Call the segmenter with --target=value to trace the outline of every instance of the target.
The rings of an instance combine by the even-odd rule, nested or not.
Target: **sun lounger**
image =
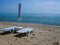
[[[13,31],[15,27],[10,27],[2,29],[4,32],[9,31],[11,32],[12,29]]]
[[[31,33],[29,32],[33,31],[34,28],[28,28],[30,27],[26,28],[25,28],[21,30],[17,31],[17,33]]]
[[[13,26],[11,27],[10,27],[2,29],[4,33],[5,32],[7,31],[14,32],[16,28],[20,29],[24,27],[19,27]]]

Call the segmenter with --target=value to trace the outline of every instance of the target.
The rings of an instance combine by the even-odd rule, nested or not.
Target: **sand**
[[[35,24],[22,24],[24,23],[20,24],[20,26],[24,27],[23,28],[27,27],[31,27],[35,29],[34,30],[31,34],[28,34],[28,36],[17,36],[18,34],[17,33],[13,33],[2,35],[0,35],[0,45],[60,45],[60,26],[53,26],[49,25]],[[0,33],[2,33],[2,29],[10,26],[18,26],[19,24],[14,22],[10,23],[12,22],[0,22]]]

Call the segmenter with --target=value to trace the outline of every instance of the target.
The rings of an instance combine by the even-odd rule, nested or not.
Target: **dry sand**
[[[0,45],[60,45],[60,26],[55,26],[47,25],[43,25],[39,24],[41,25],[37,24],[20,24],[21,26],[25,28],[26,27],[30,27],[34,28],[34,29],[33,33],[29,34],[27,35],[29,36],[23,36],[19,37],[21,36],[16,36],[17,34],[12,33],[10,34],[0,35]],[[2,29],[10,26],[18,26],[18,23],[14,23],[13,21],[13,23],[9,22],[10,23],[6,22],[0,22],[0,34],[2,31]]]

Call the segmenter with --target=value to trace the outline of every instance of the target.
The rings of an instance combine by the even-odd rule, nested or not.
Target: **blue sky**
[[[60,0],[0,0],[0,13],[17,13],[18,11],[18,3],[21,2],[22,4],[22,13],[59,13],[60,15]]]

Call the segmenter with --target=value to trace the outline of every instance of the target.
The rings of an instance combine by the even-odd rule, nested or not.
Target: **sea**
[[[52,25],[56,25],[60,26],[60,14],[37,14],[27,13],[23,13],[22,15],[21,13],[20,22],[21,23],[29,23],[42,24]],[[19,22],[18,18],[18,14],[16,13],[0,13],[0,21],[3,22]]]

